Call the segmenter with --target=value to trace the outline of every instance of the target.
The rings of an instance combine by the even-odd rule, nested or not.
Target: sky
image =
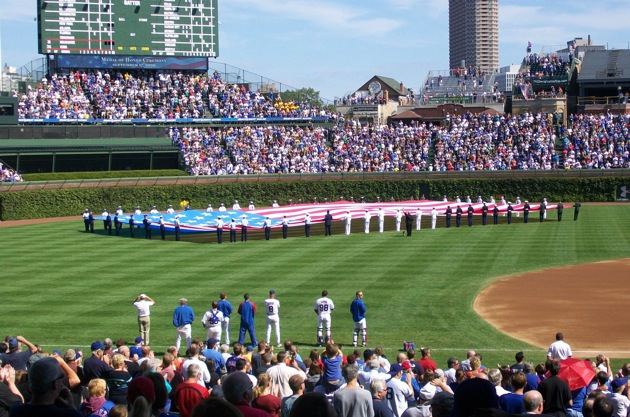
[[[417,91],[431,70],[447,70],[449,65],[448,46],[448,0],[219,0],[219,56],[216,60],[295,88],[315,88],[323,98],[332,99],[354,92],[374,75],[390,77]],[[576,37],[586,38],[590,35],[594,44],[620,49],[630,49],[630,0],[528,0],[499,0],[499,18],[500,66],[521,63],[528,40],[532,43],[534,52],[556,50],[566,46],[566,42]],[[39,57],[37,47],[36,0],[0,0],[1,64],[20,67]]]

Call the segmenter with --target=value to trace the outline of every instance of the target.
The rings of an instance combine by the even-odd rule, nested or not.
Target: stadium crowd
[[[6,166],[1,162],[0,163],[0,182],[18,182],[22,181],[22,179],[18,172]]]
[[[431,348],[416,349],[410,342],[393,358],[387,358],[380,347],[359,349],[352,347],[346,349],[330,340],[323,349],[313,349],[303,355],[289,339],[275,349],[264,341],[248,347],[236,342],[231,347],[212,336],[206,339],[192,338],[189,332],[184,356],[180,356],[178,347],[170,346],[161,356],[139,336],[129,346],[123,339],[94,341],[85,355],[79,348],[48,353],[21,336],[7,336],[0,345],[1,376],[0,391],[0,413],[13,417],[41,415],[58,416],[97,416],[168,417],[177,411],[181,417],[243,416],[248,417],[320,417],[458,417],[485,416],[504,417],[528,414],[540,414],[564,417],[626,417],[630,406],[627,387],[630,376],[630,364],[626,363],[614,373],[608,358],[600,354],[593,360],[578,361],[585,367],[581,379],[562,372],[573,359],[571,348],[559,332],[547,352],[546,362],[535,364],[526,360],[523,352],[515,353],[515,364],[486,367],[479,352],[468,350],[465,359],[449,357],[443,370],[431,357]],[[173,319],[180,317],[176,308]],[[209,322],[208,335],[213,325]]]
[[[624,116],[620,119],[611,114],[572,116],[569,129],[561,126],[557,131],[551,113],[528,113],[512,116],[475,115],[467,113],[455,116],[447,115],[444,126],[428,124],[412,125],[362,125],[355,121],[340,123],[329,129],[320,127],[270,126],[227,127],[219,130],[199,128],[170,128],[168,134],[182,150],[189,172],[193,175],[280,173],[363,172],[422,171],[513,170],[591,169],[629,168],[630,117]],[[434,152],[432,165],[429,156],[433,146]]]
[[[244,85],[230,84],[222,80],[218,71],[213,73],[140,70],[128,71],[102,70],[72,70],[52,74],[49,79],[44,77],[35,89],[30,87],[22,95],[15,91],[13,95],[19,98],[18,111],[19,118],[33,119],[44,118],[87,119],[91,118],[114,119],[147,118],[153,119],[202,118],[206,117],[225,118],[312,117],[324,116],[337,119],[338,113],[310,106],[304,103],[282,102],[281,96],[267,95],[246,89]]]

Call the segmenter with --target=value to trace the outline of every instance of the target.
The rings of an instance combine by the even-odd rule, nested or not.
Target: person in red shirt
[[[180,416],[185,417],[190,417],[192,411],[196,404],[204,399],[209,397],[209,391],[198,383],[201,373],[200,367],[196,364],[190,364],[187,369],[188,379],[184,382],[179,384],[175,392],[175,400],[178,407]]]
[[[252,402],[252,407],[263,410],[269,413],[273,417],[278,417],[281,407],[281,399],[271,393],[271,379],[268,373],[259,374],[257,386],[253,390],[255,398]]]
[[[422,348],[421,351],[422,357],[423,358],[418,361],[424,370],[428,369],[434,371],[438,368],[437,367],[436,363],[431,359],[431,352],[429,348]]]

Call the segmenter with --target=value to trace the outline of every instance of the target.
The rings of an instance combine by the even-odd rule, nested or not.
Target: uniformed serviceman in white
[[[140,206],[137,206],[135,211],[134,214],[137,215],[142,215],[142,212]]]
[[[239,203],[238,200],[235,200],[232,208],[234,210],[240,210],[241,208]]]
[[[351,230],[351,224],[352,216],[350,212],[351,211],[347,211],[345,218],[345,234],[348,235],[350,234]]]
[[[175,212],[175,211],[172,205],[168,205],[168,207],[166,211],[167,214],[174,214]]]
[[[381,207],[380,209],[379,207],[377,214],[379,230],[379,233],[383,233],[384,231],[384,219],[385,217],[384,212]]]
[[[416,215],[416,229],[417,231],[421,230],[421,226],[422,212],[420,208],[417,208]]]
[[[436,209],[434,207],[431,212],[431,217],[432,229],[435,229],[437,224],[437,217],[438,213]]]
[[[400,232],[401,225],[403,213],[402,212],[400,209],[398,209],[395,216],[396,224],[396,232]]]
[[[364,216],[365,225],[364,226],[364,232],[367,234],[369,234],[370,228],[370,223],[371,215],[368,210],[366,210]]]
[[[208,204],[206,210],[206,212],[213,212],[213,208],[211,204]]]

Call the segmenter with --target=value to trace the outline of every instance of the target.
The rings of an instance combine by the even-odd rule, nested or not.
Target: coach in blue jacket
[[[254,322],[254,316],[257,310],[255,304],[249,300],[250,296],[249,293],[244,293],[244,301],[239,305],[238,312],[241,316],[239,338],[238,342],[244,346],[245,335],[249,331],[252,347],[257,345]]]

